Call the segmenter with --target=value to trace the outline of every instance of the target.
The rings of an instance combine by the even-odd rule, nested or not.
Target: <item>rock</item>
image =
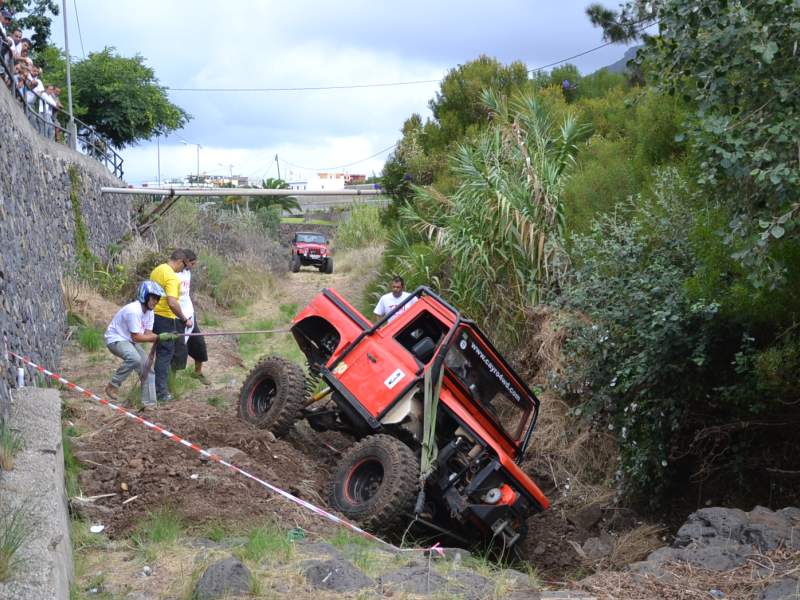
[[[588,559],[592,561],[597,561],[602,559],[609,555],[613,551],[615,543],[613,538],[606,532],[604,532],[598,537],[591,537],[584,542],[582,549]]]
[[[699,510],[689,516],[686,523],[679,529],[673,546],[679,547],[688,545],[694,542],[710,545],[744,545],[754,547],[762,553],[782,547],[800,549],[800,536],[792,534],[800,524],[800,509],[791,507],[777,511],[758,506],[748,513],[737,509],[711,508]]]
[[[209,448],[207,452],[218,456],[228,462],[232,462],[237,455],[240,458],[246,456],[246,454],[237,448],[227,447],[220,447],[216,448]],[[204,462],[208,462],[209,458],[201,454],[199,459]]]
[[[738,509],[729,509],[714,507],[699,510],[689,515],[687,520],[677,533],[673,546],[678,547],[686,546],[694,542],[710,544],[732,541],[738,541],[742,531],[747,521],[747,513]]]
[[[339,592],[351,592],[374,586],[375,582],[347,561],[339,559],[330,559],[325,561],[309,561],[305,570],[305,578],[314,588]]]
[[[494,596],[494,583],[481,576],[473,571],[460,569],[451,574],[451,578],[454,583],[450,587],[450,591],[454,591],[460,589],[461,596],[466,600],[483,600]]]
[[[214,600],[223,598],[228,595],[246,594],[250,592],[252,575],[245,565],[232,556],[212,564],[205,571],[196,585],[192,598],[196,600]]]
[[[759,600],[795,600],[800,599],[800,580],[787,577],[777,582],[770,585],[764,589]]]
[[[412,562],[398,570],[385,574],[380,578],[381,586],[386,589],[393,592],[404,592],[408,594],[431,594],[445,590],[448,583],[446,579],[427,566]]]
[[[605,502],[594,502],[567,516],[568,520],[575,525],[585,530],[590,530],[601,520],[605,506]]]

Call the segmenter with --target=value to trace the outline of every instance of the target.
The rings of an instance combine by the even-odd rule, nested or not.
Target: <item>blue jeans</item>
[[[123,341],[118,341],[107,345],[110,352],[124,361],[122,363],[111,378],[111,384],[118,388],[123,384],[132,371],[140,375],[146,362],[146,356],[144,350],[138,345],[131,342]],[[141,401],[143,406],[151,406],[156,403],[155,386],[155,376],[151,368],[149,372],[146,380],[141,387]]]

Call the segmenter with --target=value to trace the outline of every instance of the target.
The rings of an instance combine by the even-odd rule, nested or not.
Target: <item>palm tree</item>
[[[243,205],[246,211],[252,210],[266,210],[273,206],[279,206],[282,211],[291,212],[295,210],[300,210],[300,206],[296,198],[290,195],[282,196],[265,196],[255,197],[230,195],[226,197],[224,201],[226,205],[235,207],[238,211]],[[268,178],[262,181],[261,189],[289,189],[288,183],[282,179],[274,178]]]
[[[403,222],[427,236],[451,261],[443,289],[458,306],[476,318],[499,323],[512,335],[525,307],[538,303],[544,287],[551,283],[566,260],[563,250],[564,212],[561,193],[577,149],[577,143],[585,131],[572,115],[567,115],[557,128],[546,108],[530,94],[520,94],[508,100],[490,90],[483,93],[483,101],[491,115],[490,125],[473,143],[460,146],[451,158],[451,168],[459,183],[456,193],[447,197],[430,188],[416,188],[416,201],[400,209]]]

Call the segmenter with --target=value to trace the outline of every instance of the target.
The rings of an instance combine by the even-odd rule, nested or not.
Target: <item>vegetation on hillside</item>
[[[403,274],[410,285],[432,285],[501,337],[506,348],[526,339],[537,311],[556,315],[566,332],[564,365],[548,374],[550,387],[568,402],[575,427],[585,424],[615,436],[620,460],[615,483],[628,500],[655,507],[666,507],[692,490],[691,496],[742,504],[796,502],[798,488],[792,465],[799,449],[793,432],[800,421],[797,375],[800,365],[800,274],[798,133],[800,108],[794,43],[800,24],[795,1],[696,6],[684,0],[665,0],[654,3],[628,2],[619,13],[595,6],[587,12],[611,40],[641,36],[641,25],[659,18],[659,36],[650,37],[626,76],[601,71],[584,76],[571,64],[529,77],[523,64],[504,66],[485,56],[450,71],[432,104],[433,116],[425,122],[414,114],[403,124],[401,141],[384,166],[384,182],[394,199],[383,220],[390,232],[383,276]]]

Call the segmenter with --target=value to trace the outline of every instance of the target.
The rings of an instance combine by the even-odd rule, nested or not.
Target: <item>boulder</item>
[[[196,600],[216,600],[231,595],[250,593],[252,575],[247,567],[237,559],[232,556],[214,563],[207,568],[196,585],[192,598]]]
[[[374,586],[375,582],[347,561],[334,558],[323,561],[311,561],[306,563],[305,575],[306,579],[314,588],[342,593],[357,591]]]

